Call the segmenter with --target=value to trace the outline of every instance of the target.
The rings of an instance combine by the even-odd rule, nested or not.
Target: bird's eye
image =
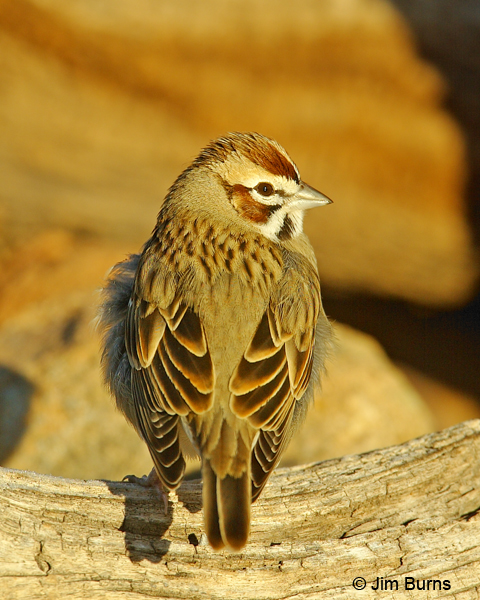
[[[266,182],[261,182],[254,188],[257,192],[263,196],[267,197],[273,195],[275,191],[271,183]]]

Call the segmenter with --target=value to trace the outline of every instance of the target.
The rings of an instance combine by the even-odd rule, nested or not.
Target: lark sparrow
[[[331,327],[322,308],[319,281],[313,249],[302,230],[304,210],[331,203],[327,197],[302,182],[296,164],[276,141],[255,133],[233,133],[211,142],[172,185],[160,210],[153,233],[140,254],[133,255],[113,268],[104,290],[104,299],[99,318],[104,334],[102,363],[107,383],[119,407],[149,447],[158,479],[165,490],[173,490],[180,485],[186,467],[181,443],[184,430],[202,458],[204,524],[211,547],[240,550],[247,542],[250,525],[250,504],[256,500],[296,428],[302,422],[332,341]]]

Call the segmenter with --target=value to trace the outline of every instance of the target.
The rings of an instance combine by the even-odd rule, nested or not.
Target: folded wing
[[[289,297],[285,300],[274,298],[268,306],[252,339],[230,381],[231,408],[235,415],[248,420],[258,431],[251,459],[252,501],[258,497],[290,438],[289,431],[297,402],[303,397],[311,378],[315,337],[315,325],[320,307],[319,287],[312,286],[306,289],[307,302],[304,296]]]
[[[134,295],[129,304],[126,326],[126,347],[132,370],[132,388],[138,428],[147,443],[159,477],[167,489],[175,489],[181,482],[185,468],[185,461],[180,447],[179,432],[182,417],[186,417],[190,414],[200,414],[211,408],[213,402],[214,372],[212,361],[208,349],[204,329],[198,315],[178,299],[174,299],[166,308],[161,308],[153,302],[149,302]]]

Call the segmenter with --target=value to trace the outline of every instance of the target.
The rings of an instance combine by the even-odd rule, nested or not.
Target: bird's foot
[[[168,514],[168,492],[166,492],[156,472],[155,468],[153,468],[149,475],[145,475],[142,477],[138,477],[134,475],[126,475],[122,480],[123,482],[134,483],[140,485],[144,487],[151,487],[155,489],[163,502],[164,510],[164,514]]]

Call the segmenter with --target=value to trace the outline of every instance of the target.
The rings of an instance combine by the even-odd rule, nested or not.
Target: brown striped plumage
[[[105,288],[100,320],[104,333],[103,365],[107,382],[119,406],[148,445],[159,480],[165,490],[174,490],[181,482],[185,466],[182,445],[182,430],[186,431],[202,458],[205,527],[210,544],[217,549],[227,546],[237,551],[245,545],[249,535],[251,502],[258,497],[288,441],[305,414],[331,342],[331,329],[321,306],[320,287],[313,250],[302,230],[303,210],[330,202],[326,197],[302,183],[294,163],[277,143],[258,134],[232,134],[210,143],[174,183],[160,211],[154,232],[140,253],[115,266]]]

